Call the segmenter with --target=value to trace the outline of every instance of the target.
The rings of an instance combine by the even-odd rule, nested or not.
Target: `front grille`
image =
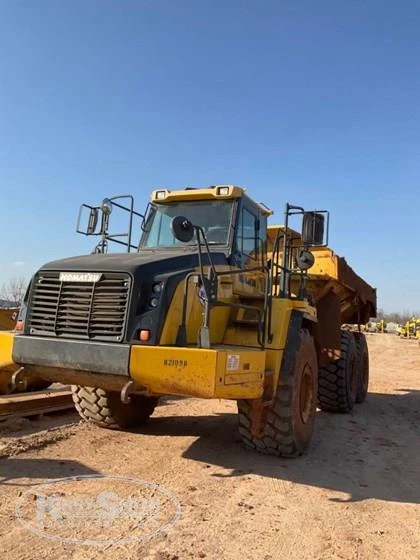
[[[131,282],[128,274],[116,273],[103,273],[97,282],[60,281],[60,272],[41,271],[36,275],[29,305],[27,322],[30,334],[70,338],[93,339],[103,341],[119,341],[123,339],[127,313]]]

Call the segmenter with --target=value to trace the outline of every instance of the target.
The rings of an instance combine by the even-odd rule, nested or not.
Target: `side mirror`
[[[84,235],[99,235],[101,231],[98,231],[99,219],[100,211],[102,214],[100,207],[92,207],[83,203],[80,207],[77,222],[76,231]]]
[[[89,215],[88,223],[87,226],[86,231],[87,235],[91,235],[95,234],[98,222],[98,215],[99,213],[98,208],[91,208]]]
[[[303,271],[305,271],[309,269],[313,266],[315,262],[315,258],[313,254],[309,251],[302,249],[302,251],[301,249],[296,257],[296,263],[299,269]]]
[[[171,224],[171,230],[175,238],[180,242],[187,243],[191,241],[194,235],[194,227],[192,223],[186,218],[182,216],[177,216],[172,219]]]
[[[325,217],[323,214],[315,212],[304,212],[303,216],[302,233],[302,239],[305,245],[315,246],[319,246],[324,244],[324,231]]]

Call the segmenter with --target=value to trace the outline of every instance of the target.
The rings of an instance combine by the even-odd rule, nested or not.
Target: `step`
[[[233,322],[234,324],[244,326],[258,326],[259,322],[258,319],[234,319]]]
[[[264,301],[265,297],[264,295],[254,294],[241,294],[238,296],[240,300],[244,300],[249,301],[253,300],[258,301]]]

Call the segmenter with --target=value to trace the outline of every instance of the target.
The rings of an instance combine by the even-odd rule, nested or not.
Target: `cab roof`
[[[216,185],[203,188],[188,187],[178,190],[170,190],[165,188],[157,189],[152,192],[151,199],[153,203],[165,203],[185,201],[212,200],[218,199],[222,200],[237,199],[247,197],[252,203],[258,207],[263,214],[269,216],[273,212],[263,204],[255,202],[245,194],[246,189],[236,185]]]

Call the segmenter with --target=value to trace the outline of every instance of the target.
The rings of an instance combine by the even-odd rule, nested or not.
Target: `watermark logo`
[[[88,475],[58,479],[34,486],[22,494],[16,507],[16,518],[21,525],[31,532],[48,539],[65,543],[104,546],[111,544],[127,544],[150,540],[164,534],[180,517],[181,507],[179,501],[173,493],[159,484],[124,476]]]

